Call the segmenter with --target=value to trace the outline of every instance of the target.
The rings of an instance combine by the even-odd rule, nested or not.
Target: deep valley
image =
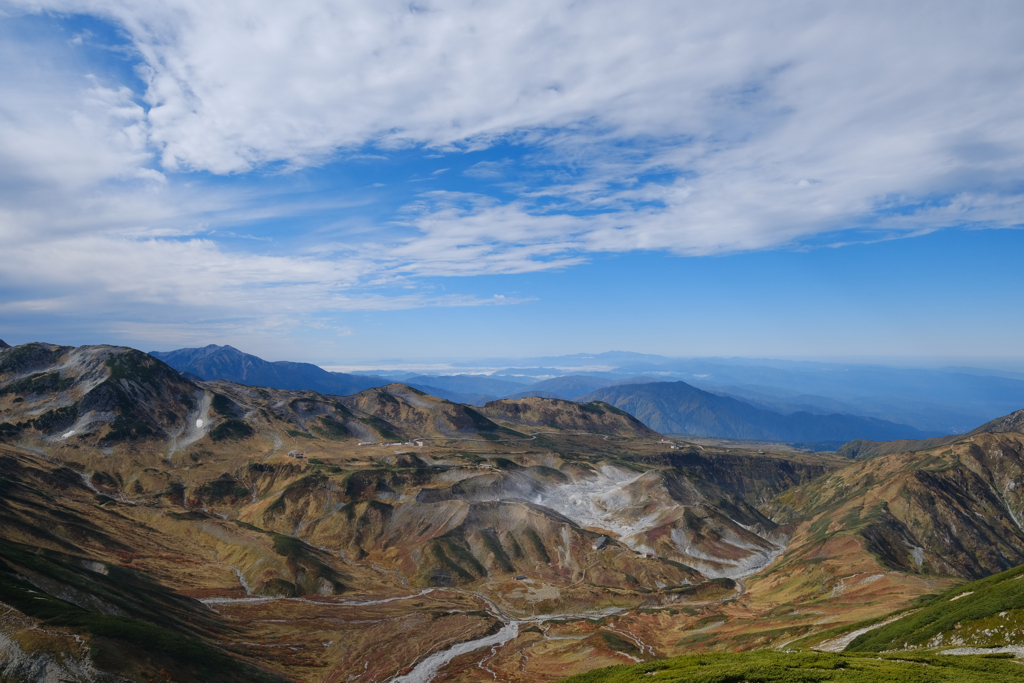
[[[0,673],[4,680],[550,681],[604,667],[701,653],[838,651],[843,634],[955,593],[963,583],[1014,572],[1024,561],[1024,411],[956,437],[891,446],[861,442],[857,457],[727,441],[702,444],[657,432],[611,402],[534,397],[490,401],[478,406],[453,402],[401,383],[372,387],[348,395],[251,386],[181,374],[155,357],[125,347],[30,344],[0,349]],[[994,597],[961,620],[974,639],[949,637],[947,624],[906,648],[930,652],[960,644],[976,647],[1024,646],[1013,628],[987,639],[968,620],[1022,622],[1024,608],[1007,591],[988,589]]]

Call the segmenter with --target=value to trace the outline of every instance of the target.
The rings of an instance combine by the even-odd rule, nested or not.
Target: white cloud
[[[506,171],[512,162],[508,159],[500,161],[482,161],[475,164],[462,173],[467,176],[478,179],[498,179],[505,175]]]
[[[4,33],[0,82],[0,234],[20,255],[0,272],[7,283],[31,275],[55,296],[26,296],[24,307],[95,305],[102,292],[141,304],[160,302],[188,308],[202,301],[267,310],[297,296],[312,310],[424,305],[443,300],[424,295],[396,299],[359,288],[418,276],[524,272],[571,266],[593,252],[652,249],[690,255],[771,248],[854,227],[910,235],[955,224],[984,227],[1019,226],[1024,172],[1024,12],[1019,3],[903,2],[569,2],[390,2],[142,0],[24,0],[5,3],[22,11],[87,13],[115,22],[132,42],[141,88],[63,56],[92,38],[83,31],[52,45],[34,45]],[[245,224],[272,216],[302,216],[312,210],[299,202],[258,197],[256,191],[191,182],[197,171],[239,175],[277,163],[292,170],[334,159],[380,160],[382,150],[418,146],[433,154],[486,148],[498,142],[530,150],[517,164],[484,160],[463,173],[471,177],[502,180],[511,200],[447,192],[426,193],[397,216],[399,228],[384,222],[338,252],[257,254],[231,250],[209,239],[168,240],[169,236],[196,236],[212,216],[218,229],[252,235]]]

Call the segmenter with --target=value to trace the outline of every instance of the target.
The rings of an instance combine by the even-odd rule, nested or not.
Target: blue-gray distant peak
[[[227,345],[221,346],[211,344],[200,348],[186,348],[168,352],[151,352],[151,355],[163,361],[180,372],[187,372],[206,380],[220,379],[250,386],[261,386],[289,390],[311,390],[326,394],[351,395],[363,390],[388,384],[390,380],[377,377],[331,372],[312,364],[284,361],[270,362]]]
[[[645,424],[658,432],[736,439],[793,442],[843,442],[858,438],[884,441],[898,439],[921,439],[936,435],[907,426],[880,419],[841,414],[817,415],[802,411],[786,415],[759,408],[739,400],[706,392],[681,381],[613,386],[598,390],[576,399],[582,401],[603,401],[632,414]]]

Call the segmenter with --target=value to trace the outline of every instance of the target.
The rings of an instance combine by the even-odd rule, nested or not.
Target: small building
[[[293,450],[288,453],[289,457],[302,459],[305,458],[305,454],[296,450]]]

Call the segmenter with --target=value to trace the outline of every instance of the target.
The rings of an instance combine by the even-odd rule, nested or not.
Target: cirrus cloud
[[[133,66],[136,81],[101,63],[70,58],[97,38],[85,30],[64,41],[31,44],[9,32],[0,87],[0,235],[19,250],[19,265],[4,264],[0,277],[10,288],[31,266],[45,296],[23,296],[23,306],[69,306],[83,295],[187,307],[204,298],[255,310],[299,296],[317,311],[347,306],[390,307],[374,286],[415,283],[416,277],[515,273],[569,267],[593,253],[645,249],[695,256],[855,238],[841,233],[854,229],[881,239],[949,227],[1019,227],[1024,183],[1024,11],[1016,2],[719,2],[516,2],[269,1],[7,0],[8,23],[35,13],[71,23],[85,15],[116,26],[124,39],[117,52]],[[362,230],[315,238],[345,241],[344,250],[329,251],[305,245],[259,250],[222,242],[210,229],[251,235],[246,226],[273,216],[294,221],[300,233],[311,207],[231,185],[236,180],[335,165],[383,163],[396,151],[454,159],[502,147],[501,153],[451,173],[427,172],[436,189],[394,197]],[[122,280],[94,272],[117,263],[139,263],[139,272]],[[400,305],[427,305],[442,299],[416,294]]]

